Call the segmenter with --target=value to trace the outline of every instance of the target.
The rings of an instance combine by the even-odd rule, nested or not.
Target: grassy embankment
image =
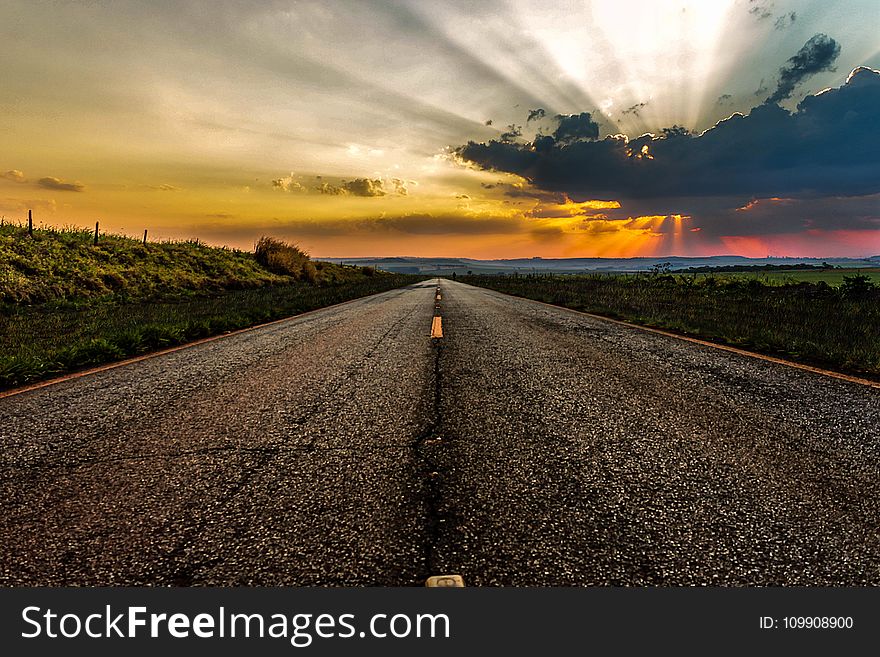
[[[90,231],[41,229],[28,236],[26,227],[0,224],[0,388],[15,386],[82,367],[94,365],[287,316],[409,284],[420,277],[387,274],[363,268],[313,261],[295,246],[267,238],[261,239],[254,253],[207,246],[196,241],[149,243],[116,235],[103,235],[95,246]]]
[[[527,298],[724,343],[743,348],[873,378],[880,378],[880,288],[868,278],[852,272],[836,288],[825,283],[765,284],[758,280],[734,276],[608,275],[542,276],[472,276],[459,278],[464,282]]]

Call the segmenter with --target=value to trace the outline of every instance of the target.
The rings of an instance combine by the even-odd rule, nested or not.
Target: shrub
[[[840,293],[846,298],[860,299],[865,297],[876,288],[868,276],[858,274],[851,276],[844,276],[843,281],[840,287]]]
[[[257,262],[273,273],[289,275],[298,278],[309,280],[315,279],[316,275],[314,267],[310,261],[309,256],[293,244],[274,238],[263,236],[257,242],[255,248],[255,257]]]

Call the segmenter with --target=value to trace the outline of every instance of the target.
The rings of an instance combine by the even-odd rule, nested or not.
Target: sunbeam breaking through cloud
[[[263,232],[298,241],[317,256],[390,254],[490,256],[753,253],[766,248],[795,253],[827,249],[830,256],[879,253],[876,73],[880,60],[874,28],[880,21],[880,6],[872,0],[854,0],[844,9],[817,1],[753,4],[744,0],[659,2],[596,0],[580,2],[447,2],[274,0],[266,3],[137,2],[44,4],[12,0],[0,8],[0,35],[5,45],[4,96],[0,104],[0,212],[17,219],[25,207],[39,208],[49,221],[92,226],[98,218],[111,230],[150,228],[157,237],[198,237],[248,249]],[[37,32],[44,36],[37,50],[19,36]]]

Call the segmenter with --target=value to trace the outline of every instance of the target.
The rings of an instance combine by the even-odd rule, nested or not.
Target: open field
[[[816,283],[823,282],[836,287],[842,285],[846,276],[862,275],[867,277],[876,285],[880,285],[880,268],[856,268],[848,269],[836,268],[834,269],[810,270],[792,270],[770,271],[757,273],[751,272],[695,273],[697,279],[713,276],[717,278],[736,280],[755,280],[770,285],[781,285],[802,282]],[[675,273],[679,276],[694,276],[694,274]]]
[[[707,276],[639,275],[535,276],[470,276],[460,278],[465,282],[510,294],[717,341],[744,348],[860,375],[880,376],[880,287],[850,272],[849,277],[837,288],[824,283],[767,284],[752,276],[723,275]]]

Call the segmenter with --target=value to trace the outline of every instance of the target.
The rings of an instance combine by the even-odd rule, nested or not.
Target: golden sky
[[[599,194],[542,183],[512,167],[477,165],[460,157],[463,144],[496,142],[515,125],[514,142],[527,144],[558,129],[559,118],[589,111],[602,139],[619,133],[633,139],[678,124],[696,135],[736,112],[748,113],[776,89],[784,64],[814,33],[827,33],[841,45],[833,65],[809,74],[780,105],[793,113],[801,99],[826,87],[840,87],[855,66],[880,67],[876,34],[880,11],[876,0],[843,3],[748,0],[657,2],[622,0],[586,2],[333,2],[278,0],[261,3],[179,1],[53,2],[7,0],[0,8],[2,86],[0,90],[0,216],[20,222],[32,208],[38,224],[90,226],[98,219],[106,230],[164,238],[193,238],[248,249],[263,234],[294,240],[316,256],[456,256],[480,258],[740,254],[751,255],[869,255],[879,251],[876,190],[857,190],[860,201],[825,208],[823,216],[775,221],[803,200],[795,195],[789,205],[739,191],[710,208],[692,198],[653,200],[609,190]],[[825,218],[843,214],[862,217],[861,222]]]

